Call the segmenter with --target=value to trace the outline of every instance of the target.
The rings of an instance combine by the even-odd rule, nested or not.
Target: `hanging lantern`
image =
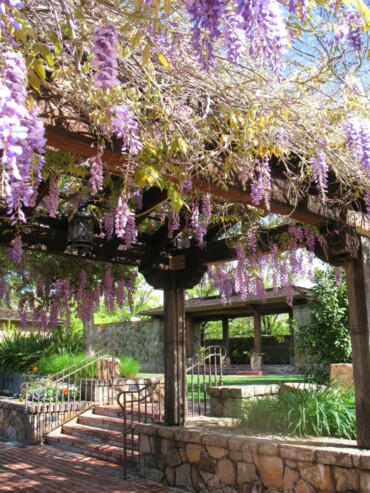
[[[77,211],[73,218],[69,223],[68,230],[68,247],[70,251],[82,255],[90,253],[93,249],[94,237],[94,216],[83,207]]]

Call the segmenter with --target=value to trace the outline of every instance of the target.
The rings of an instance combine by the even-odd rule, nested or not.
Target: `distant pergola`
[[[285,290],[281,288],[276,289],[266,289],[264,300],[253,295],[244,300],[240,295],[233,295],[227,303],[223,302],[219,296],[209,296],[189,299],[185,300],[186,332],[186,340],[187,356],[193,356],[199,350],[200,340],[200,323],[210,321],[222,321],[222,343],[226,350],[226,357],[230,356],[229,331],[229,320],[244,317],[253,317],[254,337],[254,350],[257,354],[262,352],[262,327],[261,318],[266,315],[288,314],[289,318],[293,318],[294,312],[299,314],[299,322],[308,322],[307,312],[304,316],[303,310],[307,311],[308,302],[316,298],[312,289],[294,286],[291,293],[292,299],[291,307],[287,303]],[[158,307],[141,312],[140,315],[163,319],[164,313],[164,307]]]
[[[90,260],[118,263],[136,266],[151,286],[164,291],[165,372],[165,422],[171,425],[183,425],[186,420],[186,368],[184,290],[193,287],[198,283],[210,264],[220,263],[236,259],[236,253],[225,236],[226,227],[224,223],[209,225],[205,239],[206,243],[203,249],[194,244],[184,247],[168,238],[168,223],[153,232],[140,234],[137,241],[131,248],[127,248],[117,239],[109,240],[97,236]],[[344,210],[324,205],[314,186],[302,200],[292,199],[286,195],[285,176],[286,164],[271,158],[272,189],[270,211],[316,227],[328,243],[327,258],[318,244],[315,254],[333,265],[345,267],[348,288],[357,418],[357,434],[359,446],[370,447],[370,230],[365,223],[364,205],[362,201],[354,201]],[[21,229],[23,248],[60,255],[73,255],[67,248],[68,221],[35,215],[33,220]],[[67,151],[85,158],[94,157],[97,152],[96,141],[91,137],[59,127],[54,124],[46,128],[47,145],[52,148]],[[243,185],[237,175],[231,174],[223,187],[209,180],[206,175],[197,174],[193,179],[193,188],[206,192],[235,204],[252,204],[251,189]],[[150,215],[155,208],[167,200],[167,192],[156,187],[149,187],[144,191],[142,208],[136,218],[137,226]],[[113,175],[121,176],[119,166],[124,158],[118,150],[106,149],[103,155],[105,171]],[[9,228],[6,209],[0,212],[0,246],[8,246],[16,234],[15,228]],[[268,253],[274,239],[279,237],[287,228],[283,226],[260,233],[259,250]],[[40,183],[35,209],[48,191],[49,181]],[[340,197],[341,190],[338,182],[332,181],[328,191],[328,197]],[[293,174],[298,160],[290,162],[290,170]],[[26,209],[25,214],[29,219],[34,213],[34,209]],[[178,234],[183,232],[186,224],[181,224]]]

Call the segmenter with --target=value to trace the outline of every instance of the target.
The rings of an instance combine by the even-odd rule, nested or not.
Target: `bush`
[[[65,354],[70,355],[75,354],[81,354],[83,351],[83,330],[76,330],[68,331],[63,327],[59,327],[52,332],[50,337],[51,345],[51,354]]]
[[[355,439],[356,435],[355,414],[355,401],[352,389],[344,390],[334,386],[319,386],[314,390],[300,389],[293,391],[282,391],[278,394],[244,402],[241,421],[242,426],[265,432],[306,437],[310,436],[321,437],[332,437],[350,439]]]
[[[141,363],[134,358],[129,356],[119,356],[119,358],[121,362],[121,366],[120,370],[121,374],[121,377],[136,377],[140,371],[141,369]]]
[[[0,370],[6,372],[21,372],[30,371],[35,364],[42,358],[49,354],[50,350],[50,337],[39,333],[25,334],[19,331],[15,331],[4,335],[4,339],[0,343]]]
[[[86,358],[86,355],[83,353],[71,355],[72,354],[54,354],[46,357],[40,360],[37,365],[37,374],[45,376],[54,374],[59,372],[77,363]],[[95,373],[95,371],[90,371],[91,377],[95,376],[91,373]]]

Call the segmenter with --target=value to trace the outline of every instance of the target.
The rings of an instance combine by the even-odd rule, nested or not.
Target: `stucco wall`
[[[112,324],[107,324],[95,325],[94,344],[95,350],[104,349],[112,349],[117,350],[119,355],[131,356],[137,359],[142,365],[142,369],[147,372],[154,371],[162,372],[164,368],[164,354],[163,325],[159,320],[153,319],[153,320],[134,322],[124,322]]]

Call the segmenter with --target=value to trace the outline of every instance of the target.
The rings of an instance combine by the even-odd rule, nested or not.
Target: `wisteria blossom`
[[[110,124],[107,129],[109,132],[114,133],[117,137],[122,139],[122,153],[129,153],[135,157],[143,147],[138,134],[138,124],[135,118],[134,112],[126,105],[114,105],[111,110],[112,119]]]
[[[98,26],[95,30],[93,38],[94,45],[93,50],[94,56],[92,64],[98,68],[94,76],[95,86],[104,89],[110,89],[119,85],[117,67],[117,53],[116,49],[118,42],[116,30],[114,24],[110,24],[106,26]]]

